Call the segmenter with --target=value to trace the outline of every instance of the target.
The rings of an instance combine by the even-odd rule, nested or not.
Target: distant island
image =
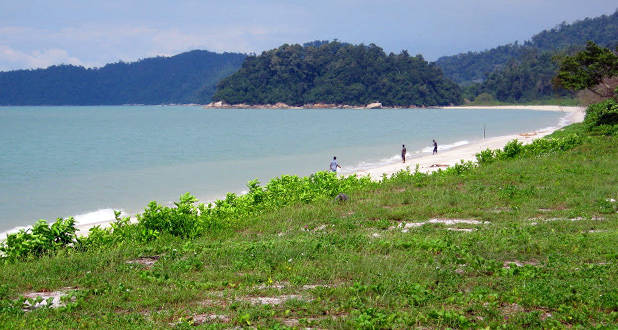
[[[357,106],[379,102],[386,106],[416,106],[461,104],[463,100],[460,89],[455,83],[444,77],[441,70],[436,66],[425,61],[421,55],[410,56],[405,50],[398,54],[387,54],[379,47],[373,44],[367,45],[355,45],[333,41],[319,41],[302,45],[290,45],[286,44],[257,56],[248,56],[239,71],[219,82],[212,100],[232,104],[245,104],[249,105],[282,103],[293,106],[302,106],[306,104],[329,104]]]
[[[145,104],[149,105],[168,104],[209,103],[215,90],[216,83],[222,78],[236,71],[247,55],[236,53],[225,53],[221,54],[200,50],[195,50],[170,57],[152,57],[129,63],[121,62],[109,64],[99,68],[85,68],[80,66],[66,65],[51,66],[45,69],[23,70],[0,72],[0,105],[104,105]]]

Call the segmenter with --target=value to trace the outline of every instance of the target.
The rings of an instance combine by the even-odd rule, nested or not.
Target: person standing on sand
[[[407,151],[404,144],[403,146],[402,144],[401,158],[402,157],[403,162],[404,164],[406,160],[405,156],[406,158],[406,153]]]
[[[435,140],[434,138],[433,142],[434,150],[433,148],[433,153],[434,155],[437,154],[438,150],[438,146],[436,141]]]
[[[330,164],[330,171],[335,173],[337,172],[337,168],[341,168],[341,167],[337,162],[336,157],[333,157],[333,159]]]

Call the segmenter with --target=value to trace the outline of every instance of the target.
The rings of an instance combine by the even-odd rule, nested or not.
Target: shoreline
[[[419,171],[428,173],[454,165],[462,160],[467,161],[475,161],[475,154],[487,149],[502,149],[504,145],[512,140],[517,139],[525,144],[531,143],[534,139],[548,135],[564,126],[583,121],[585,113],[585,107],[563,106],[449,106],[447,107],[437,107],[438,109],[453,110],[463,109],[468,110],[476,109],[509,110],[555,111],[565,113],[565,115],[556,126],[541,128],[532,132],[524,132],[516,134],[494,137],[478,141],[472,141],[467,144],[440,151],[440,147],[437,155],[422,155],[409,158],[405,164],[400,162],[347,173],[343,176],[354,175],[365,176],[369,175],[374,180],[380,180],[384,174],[391,175],[399,171],[408,168],[412,171],[419,165]],[[77,234],[81,236],[87,235],[90,228],[98,225],[102,228],[109,227],[114,220],[112,209],[103,209],[75,215]],[[110,214],[110,219],[99,219],[91,222],[79,223],[79,217],[90,215],[97,213],[106,213]],[[31,228],[33,225],[19,226],[6,231],[0,232],[0,242],[4,240],[7,234],[15,233],[22,229]],[[122,212],[121,217],[130,216],[132,223],[136,221],[135,214]],[[208,201],[200,201],[205,203]]]
[[[483,105],[475,106],[471,105],[431,106],[420,105],[420,106],[413,105],[407,106],[385,106],[379,102],[372,103],[365,105],[331,104],[325,103],[307,104],[296,106],[280,102],[273,104],[247,104],[243,103],[237,104],[230,104],[220,101],[203,105],[199,105],[204,109],[285,109],[294,110],[317,109],[343,109],[362,110],[393,109],[436,109],[455,110],[459,109],[472,110],[482,110],[486,109],[499,110],[524,110],[547,111],[572,111],[575,109],[586,108],[579,106],[539,105],[507,105],[487,106]]]
[[[370,169],[357,171],[353,173],[359,176],[365,176],[369,175],[373,180],[378,180],[385,174],[390,176],[395,173],[408,168],[413,171],[418,163],[420,172],[429,173],[455,165],[461,161],[476,161],[475,155],[486,149],[501,149],[509,142],[516,139],[524,144],[528,144],[537,139],[546,136],[563,127],[574,123],[578,123],[584,121],[585,111],[585,107],[580,107],[570,106],[566,107],[560,106],[519,106],[515,107],[505,106],[488,106],[480,107],[462,106],[460,107],[442,107],[442,109],[448,109],[452,110],[463,109],[469,110],[476,109],[515,110],[550,111],[560,111],[566,114],[556,126],[541,128],[535,131],[494,137],[472,142],[468,144],[450,149],[441,152],[439,145],[437,155],[424,155],[417,157],[407,159],[406,163],[401,162],[382,166]]]

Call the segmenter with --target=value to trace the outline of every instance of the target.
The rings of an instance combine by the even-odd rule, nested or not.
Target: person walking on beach
[[[337,168],[341,168],[341,167],[337,162],[336,157],[333,157],[333,159],[330,164],[330,171],[335,173],[337,172]]]
[[[401,158],[402,157],[403,162],[404,164],[406,160],[405,156],[406,158],[406,153],[407,151],[404,144],[403,146],[402,144]]]
[[[433,142],[434,150],[433,148],[433,153],[434,155],[437,154],[438,150],[438,145],[436,141],[435,140],[434,138]]]

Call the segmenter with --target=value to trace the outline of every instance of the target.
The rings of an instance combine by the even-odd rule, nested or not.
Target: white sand
[[[406,163],[391,164],[371,169],[358,171],[354,173],[360,176],[370,175],[372,179],[379,180],[384,174],[390,175],[409,167],[412,172],[418,163],[419,171],[427,173],[448,167],[460,162],[461,160],[468,161],[476,161],[475,155],[480,152],[487,149],[501,149],[509,142],[516,139],[525,144],[531,143],[535,139],[545,136],[564,126],[583,121],[585,114],[585,107],[540,106],[461,106],[459,107],[443,107],[443,109],[476,109],[519,110],[552,111],[557,111],[564,112],[566,115],[560,126],[553,127],[531,132],[523,132],[519,134],[494,137],[448,150],[439,152],[435,155],[429,155],[407,159]]]

